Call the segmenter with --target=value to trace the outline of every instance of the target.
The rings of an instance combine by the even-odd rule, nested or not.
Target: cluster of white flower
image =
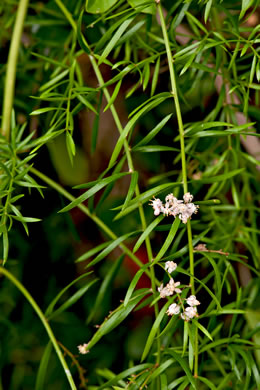
[[[186,300],[186,301],[189,306],[190,307],[186,307],[184,311],[181,315],[181,318],[184,320],[188,321],[194,317],[197,316],[197,307],[200,303],[196,298],[195,294],[188,297]]]
[[[179,288],[178,287],[180,284],[180,282],[173,282],[175,281],[171,278],[168,284],[164,287],[162,283],[158,290],[160,292],[160,296],[161,298],[165,298],[166,296],[170,296],[174,294],[175,293],[181,293],[182,290]]]
[[[83,344],[78,346],[79,353],[84,354],[85,354],[89,353],[88,346],[89,345],[85,343]]]
[[[165,199],[165,205],[159,198],[155,198],[151,201],[151,205],[154,210],[154,215],[158,215],[162,213],[167,216],[170,215],[175,216],[173,217],[179,216],[179,217],[183,223],[187,223],[187,220],[193,215],[191,214],[197,213],[199,206],[195,205],[192,201],[193,200],[193,196],[189,192],[183,195],[183,200],[179,200],[175,197],[174,197],[172,193],[167,195]]]
[[[181,314],[181,318],[186,321],[190,321],[194,317],[198,316],[197,307],[200,303],[197,299],[195,295],[191,295],[186,299],[186,302],[189,306],[185,308]],[[178,287],[180,284],[180,282],[174,282],[174,279],[171,278],[165,287],[162,283],[158,289],[161,298],[165,298],[165,297],[173,295],[175,293],[179,294],[183,291]],[[169,306],[169,307],[166,313],[170,316],[180,314],[181,310],[181,305],[174,303]],[[165,262],[165,270],[171,273],[177,268],[177,264],[172,261]]]
[[[165,270],[169,272],[167,273],[171,273],[177,268],[177,264],[172,261],[167,261],[165,264]]]

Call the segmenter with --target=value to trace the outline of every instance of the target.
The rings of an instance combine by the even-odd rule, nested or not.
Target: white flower
[[[159,215],[162,210],[163,205],[162,201],[158,198],[154,198],[154,200],[151,200],[151,204],[154,210],[154,215]]]
[[[170,305],[166,313],[169,315],[178,315],[180,312],[180,306],[175,303],[174,303]]]
[[[185,308],[185,311],[181,314],[181,318],[186,321],[188,321],[196,316],[197,316],[197,308],[195,307],[189,307]]]
[[[179,202],[177,198],[173,196],[173,194],[171,193],[167,195],[165,199],[165,201],[170,203],[171,205],[176,204]]]
[[[160,297],[163,298],[167,297],[165,296],[170,296],[174,294],[174,292],[179,293],[181,293],[182,290],[177,287],[180,285],[180,282],[176,282],[176,284],[172,278],[171,278],[168,284],[164,287],[162,283],[158,290],[159,294],[160,292]]]
[[[176,216],[180,213],[179,206],[178,204],[176,207],[174,207],[171,215],[175,216],[173,217],[176,218]]]
[[[191,295],[188,299],[186,299],[188,305],[192,307],[199,305],[200,305],[200,302],[197,300],[195,295]]]
[[[173,282],[175,281],[171,278],[169,282],[166,286],[166,287],[170,293],[169,295],[173,295],[174,292],[179,293],[181,293],[182,290],[178,288],[177,288],[180,284],[180,282]]]
[[[183,215],[181,214],[180,213],[179,218],[184,224],[186,224],[189,217],[187,215]]]
[[[157,216],[160,214],[161,210],[162,209],[156,208],[154,208],[154,215]]]
[[[188,192],[184,194],[183,198],[185,203],[190,203],[193,199],[193,195],[190,194],[190,192]]]
[[[78,349],[81,354],[85,354],[89,353],[89,352],[88,348],[87,350],[88,344],[84,343],[83,345],[79,345],[78,348]]]
[[[177,268],[177,264],[172,261],[167,261],[165,264],[165,270],[169,272],[170,273],[171,273]]]
[[[198,208],[199,207],[192,203],[187,203],[189,204],[184,204],[179,208],[180,212],[179,217],[182,221],[183,223],[187,223],[187,220],[191,217],[193,213],[197,213]]]
[[[168,195],[167,195],[165,199],[166,203],[170,203],[169,204],[173,209],[177,207],[178,205],[183,203],[183,201],[181,200],[179,200],[175,197],[174,197],[172,193]]]
[[[166,298],[164,297],[171,295],[168,289],[166,288],[168,287],[163,287],[163,284],[161,284],[161,285],[158,289],[159,294],[160,292],[160,297],[162,298]]]
[[[197,307],[187,307],[185,310],[185,311],[190,318],[192,318],[196,316],[197,314]]]
[[[154,208],[154,215],[158,215],[162,213],[167,216],[171,215],[175,217],[179,216],[180,220],[184,223],[187,223],[188,219],[191,218],[192,214],[197,213],[199,207],[191,202],[194,196],[189,193],[184,194],[183,198],[185,203],[183,203],[183,200],[179,200],[175,197],[174,197],[172,193],[168,194],[165,199],[165,205],[159,198],[155,198],[152,200],[150,205]]]
[[[164,206],[161,207],[161,210],[164,215],[169,216],[167,215],[172,215],[173,209],[171,205],[167,202],[166,202]]]
[[[188,204],[186,204],[186,212],[188,212],[191,216],[194,212],[196,214],[198,210],[198,206],[194,205],[196,204],[190,203]]]

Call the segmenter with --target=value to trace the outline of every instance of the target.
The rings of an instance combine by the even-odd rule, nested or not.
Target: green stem
[[[186,161],[183,123],[181,111],[178,94],[175,73],[169,39],[160,1],[158,4],[158,9],[162,31],[167,55],[170,77],[172,92],[174,100],[179,130],[180,140],[181,154],[182,170],[183,186],[184,194],[188,192],[187,176]],[[194,285],[194,258],[192,240],[192,236],[191,223],[188,219],[187,224],[188,245],[189,249],[190,273],[191,274],[190,281],[192,291],[193,295],[195,290]],[[196,336],[195,356],[194,375],[196,378],[198,374],[198,340]]]
[[[2,119],[2,129],[1,133],[9,140],[10,136],[11,120],[11,114],[13,106],[14,92],[15,87],[16,71],[17,62],[18,54],[21,38],[24,22],[27,11],[29,0],[20,0],[19,3],[15,24],[12,36],[8,58],[4,90],[3,108]]]
[[[158,7],[161,25],[164,39],[167,56],[170,75],[171,85],[175,106],[177,118],[179,129],[180,140],[181,154],[182,167],[183,187],[184,193],[188,192],[187,176],[186,161],[185,149],[184,136],[184,130],[179,100],[178,96],[177,87],[174,68],[170,45],[166,27],[165,22],[162,11],[161,5],[159,3]],[[190,264],[190,271],[191,275],[190,282],[192,286],[194,293],[194,277],[193,279],[194,271],[194,261],[192,239],[191,223],[189,219],[187,223],[188,239],[189,252]]]
[[[7,230],[8,212],[8,207],[9,209],[11,203],[10,200],[12,195],[13,189],[13,184],[15,175],[16,161],[16,157],[14,154],[12,157],[12,169],[10,173],[11,178],[10,179],[9,185],[5,202],[2,213],[1,224],[0,223],[1,230],[5,231]],[[3,264],[4,266],[6,262],[8,257],[9,247],[9,242],[8,245],[4,245],[3,252]]]
[[[199,370],[198,363],[198,357],[199,353],[198,344],[199,343],[198,336],[198,329],[196,326],[195,331],[195,338],[194,359],[194,376],[195,380],[197,379],[198,375],[198,368]]]
[[[174,67],[168,35],[162,10],[160,3],[158,5],[159,14],[165,45],[167,56],[170,75],[171,85],[175,106],[177,118],[179,128],[180,142],[181,152],[182,170],[183,182],[183,186],[184,194],[188,192],[187,176],[186,161],[185,149],[184,136],[184,130],[181,111],[180,106],[177,89]],[[194,293],[194,277],[193,279],[194,271],[194,261],[193,252],[192,237],[191,224],[189,219],[187,223],[188,241],[189,250],[190,266],[190,272],[191,276],[190,281]]]
[[[48,322],[43,313],[33,298],[30,294],[20,282],[8,271],[4,267],[0,266],[0,275],[1,273],[5,276],[12,282],[25,297],[37,314],[46,330],[55,350],[63,368],[66,375],[69,383],[72,390],[78,390],[75,384],[68,366],[66,362],[51,328]]]
[[[193,250],[192,235],[191,222],[189,219],[187,222],[188,246],[189,248],[190,271],[190,275],[191,274],[190,278],[191,290],[193,295],[195,294],[194,277],[194,254]]]
[[[94,57],[90,55],[90,60],[92,64],[94,70],[100,86],[101,87],[105,84],[101,73]],[[129,171],[134,171],[134,167],[131,155],[129,146],[127,140],[124,140],[124,147],[128,163]],[[123,128],[119,118],[116,110],[113,104],[111,104],[110,109],[116,125],[120,134],[123,132]],[[142,205],[139,206],[139,212],[143,231],[147,228],[144,211]],[[152,261],[152,257],[153,258],[151,245],[149,237],[145,239],[147,251],[149,261]],[[111,101],[111,98],[107,88],[103,88],[104,92],[107,102]],[[135,190],[136,195],[139,196],[140,192],[138,184],[137,183]]]
[[[93,55],[90,55],[89,57],[95,73],[100,87],[101,89],[105,83],[104,82],[102,75],[95,59]],[[114,120],[118,130],[120,134],[123,132],[123,128],[114,105],[115,104],[111,104],[110,109]],[[134,171],[134,168],[127,140],[124,140],[124,147],[127,159],[129,170]],[[103,90],[107,101],[108,103],[111,99],[108,89],[104,87]]]
[[[89,57],[94,70],[98,81],[101,88],[105,84],[101,73],[97,63],[93,55],[90,55]],[[124,148],[127,158],[129,171],[134,172],[134,167],[130,150],[127,140],[125,138],[124,143]],[[111,104],[110,109],[116,125],[120,134],[123,132],[123,128],[114,105],[115,104]],[[149,261],[152,262],[153,258],[151,243],[149,236],[145,240],[146,248]],[[143,206],[139,204],[139,213],[141,221],[142,227],[143,232],[147,227]],[[152,265],[150,268],[150,274],[152,289],[155,294],[156,291],[156,282],[154,268]],[[159,365],[160,361],[160,352],[161,344],[159,336],[157,339],[157,359],[156,361]],[[111,99],[108,89],[104,87],[103,90],[108,103]],[[156,319],[160,311],[159,310],[158,303],[155,303],[154,307]],[[135,190],[136,196],[140,196],[140,191],[137,183]]]
[[[77,30],[77,25],[68,9],[66,8],[61,0],[55,0],[55,1],[57,5],[63,13],[68,21],[71,25],[75,33]]]
[[[158,7],[160,19],[164,40],[167,56],[171,83],[172,93],[174,100],[177,118],[179,129],[180,140],[181,152],[182,170],[183,182],[184,193],[188,192],[186,165],[185,147],[184,140],[184,130],[180,105],[178,96],[177,87],[174,68],[172,55],[170,45],[166,27],[161,5],[159,3]]]
[[[72,195],[61,186],[57,183],[36,169],[31,166],[30,171],[51,187],[70,201],[74,201],[75,197]],[[107,235],[109,237],[114,240],[118,238],[108,226],[94,214],[92,214],[86,206],[80,203],[77,207],[86,215],[94,221]],[[134,255],[128,247],[122,243],[119,246],[125,254],[131,258],[140,268],[143,264],[138,257]],[[148,276],[150,277],[150,271],[145,271]],[[155,280],[156,284],[159,285],[159,281]]]

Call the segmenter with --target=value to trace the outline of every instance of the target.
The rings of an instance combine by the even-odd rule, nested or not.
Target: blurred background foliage
[[[52,129],[48,146],[39,147],[33,161],[35,167],[71,191],[71,186],[96,180],[106,168],[118,137],[110,111],[102,112],[106,104],[101,91],[97,89],[97,81],[88,56],[82,51],[74,31],[57,0],[32,1],[29,5],[19,50],[14,105],[18,127],[27,122],[26,135],[34,133],[32,147],[38,147],[46,144],[44,136]],[[241,14],[241,1],[195,1],[187,2],[164,0],[163,5],[175,59],[177,78],[183,116],[187,131],[197,133],[200,123],[217,120],[243,126],[236,114],[241,113],[248,122],[254,122],[254,131],[259,132],[259,36],[259,10],[257,2],[243,2],[245,11]],[[235,323],[230,314],[222,317],[222,337],[230,337],[230,331],[249,337],[259,344],[258,334],[260,317],[259,306],[259,174],[259,149],[250,149],[243,133],[239,136],[219,137],[194,137],[187,143],[188,178],[192,183],[190,189],[196,200],[219,198],[222,204],[211,207],[201,206],[199,214],[192,222],[194,234],[211,249],[234,253],[228,260],[217,254],[215,260],[225,284],[222,301],[226,305],[233,302],[249,310],[246,316],[240,316]],[[105,260],[92,268],[93,272],[87,279],[94,282],[73,306],[51,319],[51,326],[66,355],[78,387],[86,388],[109,376],[108,370],[118,372],[139,361],[153,320],[153,311],[147,307],[133,313],[116,329],[107,335],[93,349],[90,355],[82,356],[77,366],[73,360],[77,354],[77,345],[90,338],[109,311],[118,306],[138,268],[127,257],[120,259],[121,251],[117,247]],[[45,188],[42,195],[33,188],[18,202],[25,215],[40,218],[41,222],[29,226],[29,237],[16,221],[9,234],[9,254],[7,268],[23,283],[44,311],[62,289],[85,272],[84,266],[90,261],[75,263],[75,259],[106,241],[108,237],[76,207],[68,213],[58,213],[66,204],[63,198],[51,188]],[[1,277],[0,302],[0,389],[21,390],[40,389],[56,390],[68,388],[67,380],[55,355],[46,349],[48,338],[41,324],[29,304],[10,281]],[[166,55],[152,6],[136,16],[135,23],[117,46],[113,48],[100,67],[104,80],[108,81],[122,74],[124,67],[131,63],[134,68],[124,76],[115,105],[123,124],[127,123],[129,113],[148,99],[152,94],[157,93],[168,91],[169,78]],[[145,149],[133,152],[135,168],[139,173],[139,185],[142,192],[158,184],[181,181],[181,170],[177,124],[172,102],[168,99],[139,119],[131,139],[131,146],[137,145],[167,114],[174,113],[170,120]],[[95,2],[90,1],[82,19],[82,32],[91,47],[100,56],[113,32],[113,26],[128,8],[138,6],[138,1],[110,1],[107,13],[96,14]],[[105,200],[100,193],[88,201],[88,206],[119,236],[142,228],[136,211],[115,222],[113,208],[123,203],[129,186],[129,177],[118,180]],[[18,1],[6,0],[0,6],[0,98],[2,102],[8,54]],[[243,382],[239,383],[239,370],[245,376],[245,366],[228,355],[225,346],[226,362],[236,372],[224,389],[243,388]],[[63,0],[63,4],[77,23],[85,3],[78,0]],[[168,226],[166,222],[151,235],[155,254],[163,244]],[[41,384],[37,374],[42,356],[48,353],[50,357],[45,383]],[[73,157],[64,130],[54,137],[52,133],[63,129],[65,119],[73,136],[76,151]],[[85,285],[84,277],[63,294],[60,304],[65,302]],[[210,272],[207,260],[198,256],[197,277],[203,279]],[[103,301],[92,311],[101,283],[111,273]],[[209,178],[242,168],[246,168],[229,180],[212,183]],[[187,245],[182,227],[169,254]],[[181,325],[176,325],[173,329],[176,344],[182,344]],[[67,110],[67,104],[61,99],[69,96],[70,116],[59,122],[63,110]],[[142,245],[136,254],[144,264],[148,259]],[[202,361],[214,382],[214,371],[204,357]],[[198,292],[202,304],[201,312],[205,311],[210,302]],[[149,279],[144,276],[139,282],[138,287],[150,287]],[[231,89],[236,91],[237,101],[228,101],[228,93]],[[153,218],[152,210],[145,206],[145,214],[149,224]],[[208,280],[208,287],[214,291],[216,284],[214,278]],[[47,107],[54,109],[37,116],[37,110]],[[81,86],[88,86],[87,100],[80,90]],[[131,249],[137,240],[135,236],[126,242]],[[211,318],[211,330],[219,325],[217,319]],[[247,388],[255,389],[254,378],[249,380]],[[179,260],[184,268],[188,258],[182,255]],[[173,366],[168,376],[174,378],[177,371]],[[102,39],[110,27],[111,32],[102,43]],[[70,96],[69,82],[76,92]],[[224,73],[224,87],[218,79]],[[112,95],[116,83],[108,87]],[[161,281],[163,274],[159,270],[157,278]],[[259,364],[260,360],[258,352],[254,357]],[[174,195],[182,196],[178,187]],[[82,190],[73,190],[77,197]],[[253,145],[260,148],[256,138]]]

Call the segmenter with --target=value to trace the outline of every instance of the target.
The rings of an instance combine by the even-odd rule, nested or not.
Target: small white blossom
[[[174,303],[170,305],[166,313],[171,316],[174,315],[178,315],[180,312],[180,306],[175,303]]]
[[[172,261],[167,261],[165,264],[165,270],[169,272],[170,273],[171,273],[177,268],[177,264]]]
[[[86,348],[88,348],[88,344],[84,343],[83,345],[79,345],[78,348],[78,349],[81,354],[85,354],[89,353],[89,350]]]
[[[185,308],[185,311],[181,314],[181,318],[186,321],[188,321],[196,316],[197,316],[197,308],[195,307],[189,307]]]
[[[200,251],[208,251],[206,247],[206,244],[201,243],[199,244],[195,247],[194,248],[195,250]]]
[[[161,209],[157,208],[154,208],[154,215],[157,216],[161,213]]]
[[[179,293],[181,293],[182,290],[178,288],[177,288],[180,284],[180,282],[173,282],[175,281],[171,278],[169,282],[166,286],[166,287],[169,291],[172,296],[174,292]]]
[[[194,205],[196,204],[190,203],[188,204],[186,204],[186,212],[188,212],[191,216],[194,212],[195,215],[198,211],[198,206]]]
[[[192,318],[196,316],[197,316],[197,307],[187,307],[185,310],[185,311],[190,318]]]
[[[186,203],[190,203],[193,199],[193,195],[190,194],[190,192],[186,193],[185,193],[183,197],[184,202]]]
[[[175,197],[174,197],[172,193],[168,194],[165,199],[165,204],[163,204],[161,200],[157,198],[151,201],[151,205],[154,210],[154,215],[158,215],[162,213],[167,216],[171,215],[175,217],[175,219],[178,215],[180,219],[183,223],[187,223],[188,219],[191,218],[192,214],[197,213],[199,207],[191,202],[194,196],[189,193],[184,194],[183,198],[185,203],[183,203],[183,200],[179,200]]]
[[[158,290],[159,294],[160,292],[160,297],[163,298],[167,297],[165,296],[170,296],[174,294],[174,292],[179,293],[183,292],[182,291],[178,286],[180,285],[180,282],[173,282],[175,281],[171,278],[167,285],[164,287],[162,283]]]
[[[159,294],[160,292],[160,297],[162,298],[166,298],[164,297],[171,295],[167,287],[163,287],[163,284],[161,284],[161,285],[158,289]]]
[[[166,202],[169,202],[170,205],[174,206],[178,204],[184,202],[180,200],[179,200],[175,197],[174,197],[172,193],[171,193],[167,195],[165,199]]]
[[[186,224],[188,220],[188,216],[183,214],[184,215],[180,214],[179,217],[180,220],[185,224]]]
[[[182,314],[181,312],[181,318],[185,321],[189,321],[190,319],[186,313],[185,314],[185,310]]]
[[[188,299],[186,299],[188,305],[192,307],[199,305],[200,305],[200,302],[197,300],[195,295],[191,295]]]
[[[164,206],[161,207],[161,211],[164,215],[169,216],[167,215],[172,215],[173,209],[169,202],[166,202]]]
[[[154,210],[154,215],[156,215],[156,216],[160,214],[162,210],[163,205],[162,201],[158,198],[154,198],[154,200],[151,200],[151,204]]]

